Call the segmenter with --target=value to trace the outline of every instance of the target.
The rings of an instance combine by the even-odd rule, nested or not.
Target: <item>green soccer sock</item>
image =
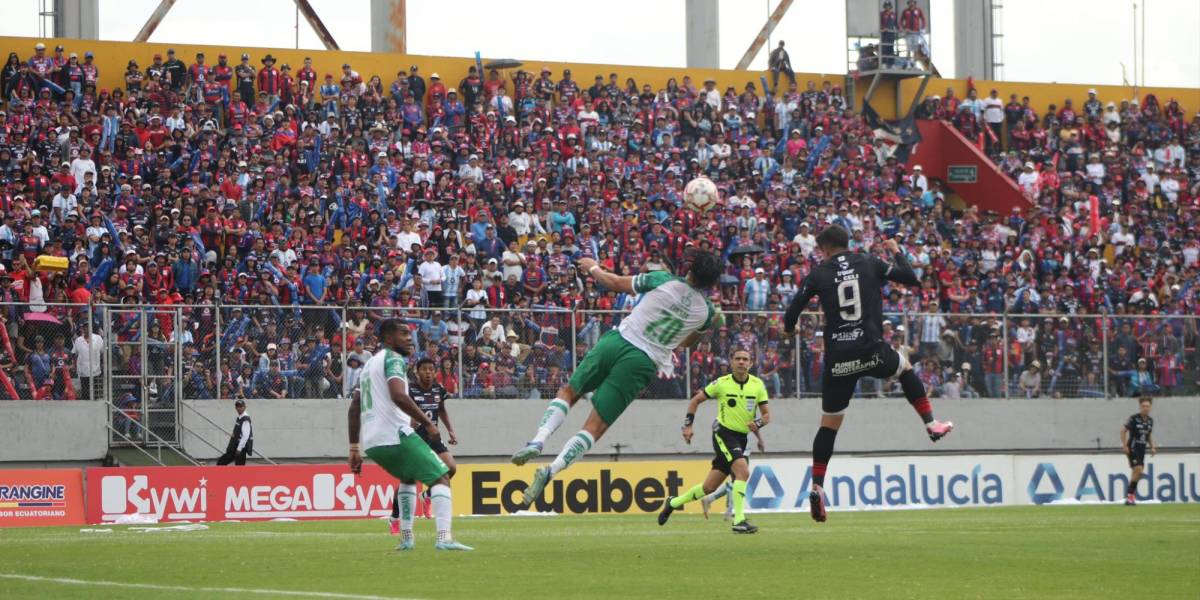
[[[705,495],[702,484],[697,484],[683,494],[675,497],[670,500],[670,505],[674,508],[679,508],[688,503],[704,497]]]
[[[734,523],[736,524],[745,521],[744,508],[747,482],[743,480],[734,480],[732,487],[732,495],[734,510]]]

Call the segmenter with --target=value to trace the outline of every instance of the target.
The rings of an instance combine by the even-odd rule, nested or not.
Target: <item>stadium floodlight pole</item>
[[[309,2],[309,0],[294,0],[298,9],[303,15],[324,45],[326,50],[341,50],[333,37]]]
[[[781,0],[780,3],[767,19],[762,28],[736,66],[734,70],[746,70],[757,54],[766,42],[770,35],[786,13],[795,0]]]
[[[175,4],[177,0],[161,0],[159,4],[136,35],[133,41],[139,43],[146,42]]]

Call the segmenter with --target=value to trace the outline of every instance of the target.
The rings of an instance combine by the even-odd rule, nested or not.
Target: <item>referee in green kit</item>
[[[710,383],[691,399],[682,432],[684,440],[690,444],[693,436],[693,423],[697,407],[706,399],[715,399],[718,404],[718,416],[713,426],[713,444],[715,456],[712,462],[712,468],[703,483],[696,485],[683,494],[670,499],[658,517],[658,524],[664,525],[674,510],[714,492],[732,474],[733,478],[732,495],[734,510],[733,533],[753,534],[759,529],[746,520],[744,513],[747,480],[749,476],[748,459],[745,455],[749,433],[758,431],[770,422],[767,391],[761,379],[749,373],[752,358],[749,349],[737,349],[731,357],[732,372]]]

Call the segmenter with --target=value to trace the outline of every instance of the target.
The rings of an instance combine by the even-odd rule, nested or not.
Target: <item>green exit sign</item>
[[[977,167],[974,165],[949,165],[947,169],[949,183],[976,183],[977,179]]]

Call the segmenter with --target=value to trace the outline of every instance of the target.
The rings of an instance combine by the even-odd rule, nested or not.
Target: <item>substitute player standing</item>
[[[447,441],[451,446],[458,443],[445,406],[447,391],[436,379],[437,368],[435,362],[429,357],[419,359],[416,368],[416,381],[411,385],[409,393],[412,399],[432,423],[435,430],[440,422],[445,424],[448,437]],[[400,483],[397,488],[397,494],[393,500],[389,525],[392,535],[402,534],[406,540],[412,538],[414,512],[423,512],[423,516],[428,518],[428,506],[423,498],[421,511],[415,511],[418,491],[416,485]],[[414,430],[429,446],[448,467],[447,477],[452,479],[456,471],[456,462],[446,446],[440,438],[432,438],[422,425]]]
[[[407,368],[405,359],[414,349],[410,330],[399,319],[386,319],[380,326],[381,349],[367,361],[359,380],[359,387],[353,394],[348,413],[349,443],[349,466],[354,473],[360,473],[363,460],[359,445],[360,425],[362,429],[362,442],[366,455],[405,485],[419,481],[430,487],[437,534],[436,550],[473,550],[453,540],[451,535],[452,501],[447,466],[412,427],[413,420],[424,428],[430,440],[440,440],[440,432],[408,394]],[[411,550],[415,545],[410,533],[410,537],[403,538],[396,550]]]
[[[580,258],[579,266],[605,288],[620,293],[641,294],[633,311],[622,320],[618,329],[607,331],[587,353],[567,384],[561,388],[542,416],[535,437],[511,457],[513,464],[522,465],[542,452],[544,442],[564,421],[568,412],[581,396],[591,392],[593,409],[581,430],[569,440],[551,464],[537,470],[523,498],[523,505],[528,506],[540,496],[546,485],[555,475],[582,457],[659,373],[669,378],[673,372],[672,358],[675,348],[693,345],[702,334],[719,326],[722,318],[703,291],[716,284],[723,270],[722,260],[712,252],[696,251],[689,256],[691,261],[686,280],[664,271],[653,271],[630,277],[606,272],[591,258]]]
[[[703,483],[694,486],[682,495],[669,499],[658,517],[658,525],[664,525],[674,510],[714,492],[731,474],[734,479],[732,486],[732,501],[734,509],[734,520],[732,531],[739,534],[754,534],[759,529],[747,521],[744,515],[744,505],[749,468],[746,453],[749,433],[758,431],[770,422],[767,390],[761,379],[748,373],[752,358],[748,349],[737,349],[731,357],[732,372],[713,381],[691,399],[682,430],[683,439],[690,445],[693,434],[693,425],[696,409],[705,399],[714,398],[718,405],[718,416],[713,428],[712,441],[715,454],[710,472]],[[756,419],[756,412],[761,413]]]
[[[823,335],[825,354],[822,382],[822,420],[813,444],[812,489],[809,497],[811,517],[820,523],[827,519],[821,492],[828,463],[833,453],[835,438],[859,379],[868,376],[882,379],[898,377],[906,398],[923,420],[930,439],[936,442],[952,430],[952,423],[935,421],[924,386],[906,359],[882,340],[882,288],[886,280],[915,287],[920,283],[894,240],[887,240],[886,247],[893,256],[896,264],[889,264],[872,256],[848,251],[849,233],[840,225],[830,225],[818,235],[816,242],[825,259],[805,277],[784,318],[785,331],[792,336],[800,314],[814,296],[818,296],[825,319]]]
[[[1134,506],[1136,502],[1136,489],[1142,475],[1145,463],[1145,454],[1148,446],[1152,456],[1156,455],[1157,447],[1152,437],[1153,419],[1150,415],[1153,399],[1149,397],[1144,397],[1139,400],[1139,412],[1129,417],[1120,433],[1123,450],[1128,459],[1131,470],[1126,496],[1125,506]]]

